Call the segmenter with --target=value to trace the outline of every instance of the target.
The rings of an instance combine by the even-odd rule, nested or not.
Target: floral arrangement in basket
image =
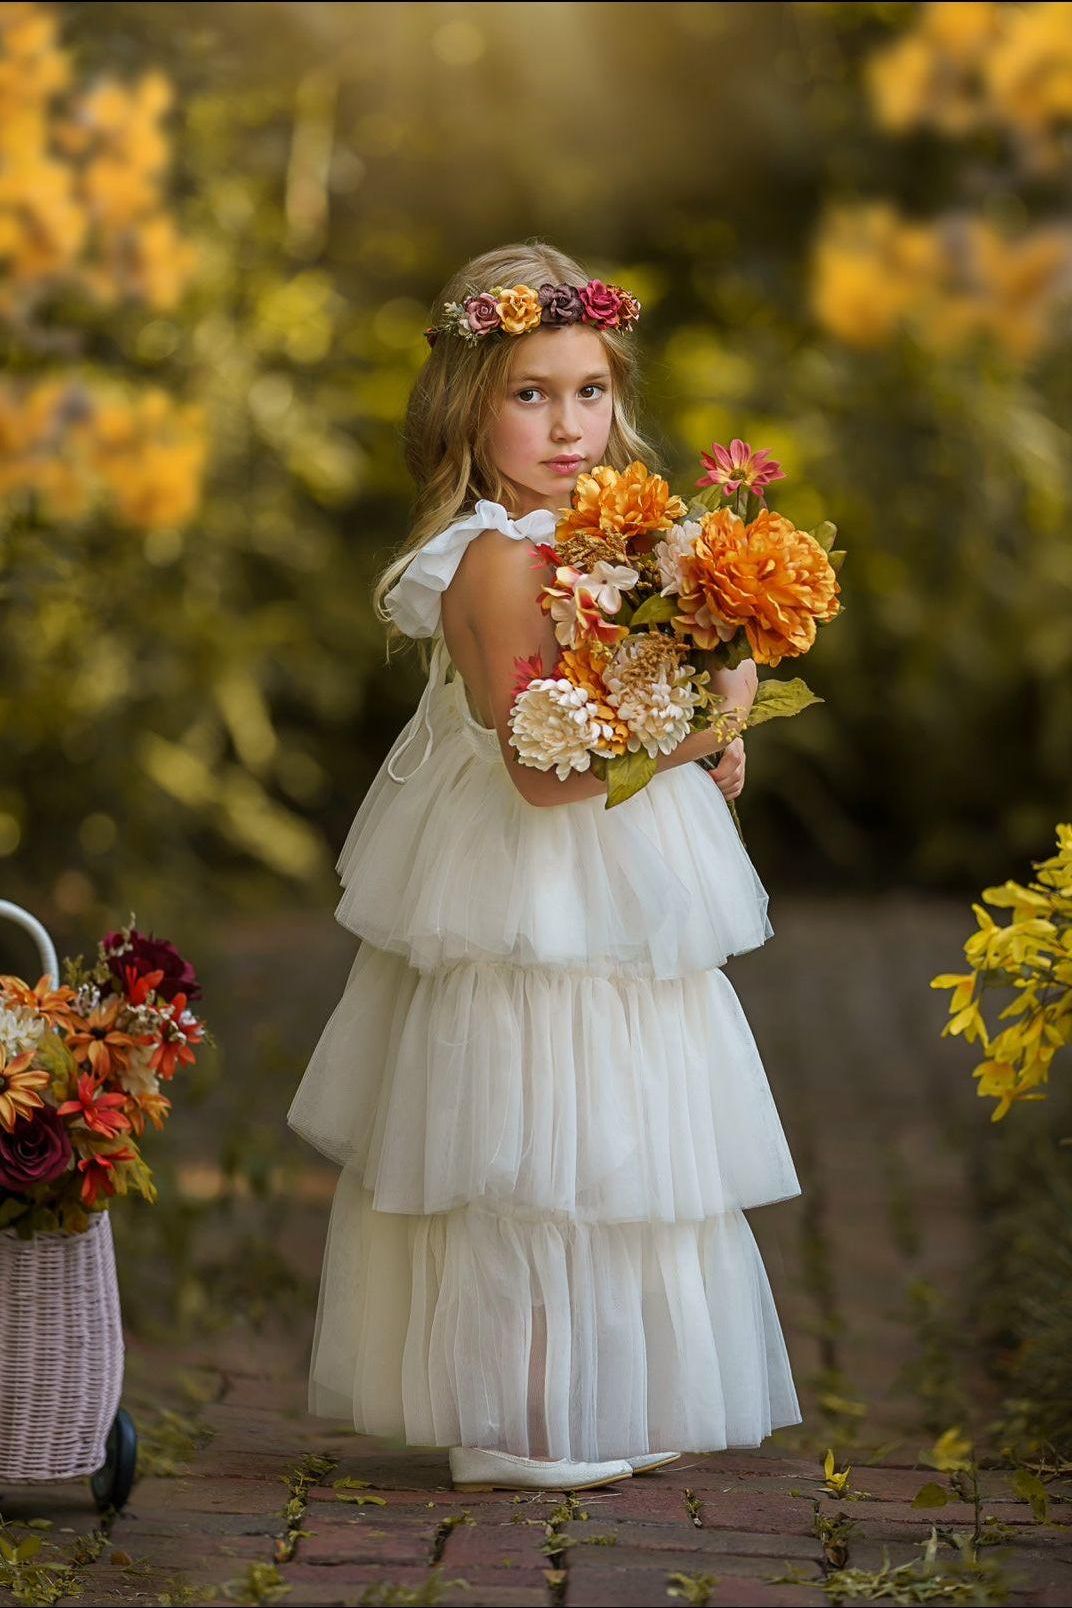
[[[829,520],[806,532],[767,506],[763,490],[785,474],[769,454],[737,438],[700,455],[707,471],[696,483],[702,490],[689,506],[638,459],[621,472],[604,465],[580,476],[551,543],[536,544],[542,561],[554,567],[554,579],[542,588],[541,608],[552,617],[563,652],[549,673],[539,655],[519,660],[510,717],[511,741],[521,763],[565,776],[589,768],[607,783],[607,809],[627,799],[651,781],[659,753],[670,753],[690,732],[716,726],[723,747],[744,730],[774,716],[789,716],[820,700],[799,679],[762,681],[747,720],[710,689],[711,674],[750,658],[771,668],[812,648],[819,627],[840,612],[838,573],[845,552],[832,549],[837,529]]]
[[[14,975],[0,975],[0,1228],[13,1228],[22,1239],[39,1232],[81,1233],[90,1226],[90,1213],[105,1209],[110,1197],[134,1190],[152,1203],[157,1193],[138,1144],[148,1120],[159,1131],[172,1105],[160,1086],[195,1061],[197,1044],[215,1041],[187,1005],[202,994],[195,971],[169,941],[138,932],[132,912],[129,925],[100,939],[96,964],[86,969],[81,956],[63,961],[64,983],[54,988],[46,972],[33,987]]]

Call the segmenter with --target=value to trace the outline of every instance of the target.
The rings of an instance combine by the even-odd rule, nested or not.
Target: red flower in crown
[[[623,303],[623,293],[616,287],[595,279],[580,289],[578,293],[584,308],[585,321],[599,328],[617,328],[635,314],[624,314]],[[633,298],[629,297],[628,301],[639,309]]]

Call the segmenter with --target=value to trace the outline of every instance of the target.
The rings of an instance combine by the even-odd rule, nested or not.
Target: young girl
[[[415,1446],[447,1446],[455,1487],[573,1489],[631,1477],[688,1451],[752,1445],[801,1417],[776,1308],[745,1209],[801,1193],[755,1041],[722,964],[772,936],[765,894],[726,805],[744,783],[743,743],[734,740],[713,772],[693,763],[715,750],[710,732],[693,733],[667,756],[646,788],[608,811],[602,784],[588,772],[544,772],[519,764],[508,724],[518,659],[539,653],[548,672],[562,651],[538,597],[550,572],[532,543],[549,542],[579,473],[654,457],[632,422],[638,303],[615,296],[562,253],[538,243],[494,250],[472,261],[445,287],[407,413],[405,455],[418,489],[411,535],[376,587],[373,603],[393,634],[433,641],[425,690],[358,810],[337,862],[344,890],[335,917],[362,940],[343,993],[315,1049],[287,1116],[291,1127],[342,1167],[328,1229],[310,1371],[309,1411]],[[716,677],[713,688],[746,713],[757,687],[752,663]]]

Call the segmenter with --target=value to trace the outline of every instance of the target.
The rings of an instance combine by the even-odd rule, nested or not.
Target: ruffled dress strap
[[[441,598],[455,575],[468,544],[485,529],[495,529],[515,540],[545,541],[552,536],[558,522],[553,510],[539,509],[514,521],[501,504],[490,500],[479,500],[473,512],[457,520],[423,546],[410,561],[402,575],[385,596],[384,605],[396,625],[405,635],[416,639],[438,636],[432,650],[426,684],[415,714],[392,749],[386,763],[387,772],[396,783],[408,780],[430,756],[434,740],[431,712],[437,689],[444,683],[449,657],[441,631]],[[399,775],[395,763],[424,727],[426,741],[420,758],[410,771]]]

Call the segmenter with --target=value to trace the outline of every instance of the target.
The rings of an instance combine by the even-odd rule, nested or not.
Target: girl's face
[[[504,398],[491,425],[490,446],[492,458],[503,477],[515,489],[516,518],[545,506],[555,510],[567,506],[577,477],[603,461],[612,426],[612,379],[603,343],[593,329],[577,324],[553,328],[542,328],[512,339],[516,349],[512,356]]]

